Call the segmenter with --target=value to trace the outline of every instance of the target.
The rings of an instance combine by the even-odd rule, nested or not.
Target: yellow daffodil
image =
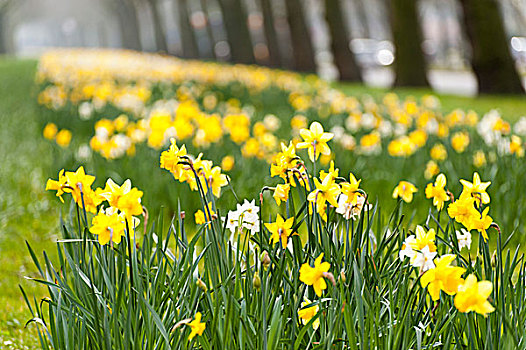
[[[280,205],[282,201],[287,201],[289,196],[290,189],[290,185],[288,184],[278,184],[275,189],[273,196],[278,206]]]
[[[315,261],[314,267],[312,267],[307,263],[303,264],[300,269],[300,275],[299,279],[307,285],[312,285],[316,294],[320,297],[322,293],[327,287],[327,285],[324,279],[325,274],[329,271],[331,265],[327,262],[322,262],[323,256],[323,252]]]
[[[72,134],[71,131],[65,129],[61,129],[56,135],[55,140],[58,145],[64,148],[66,148],[70,143],[72,138]]]
[[[319,177],[322,182],[324,180],[326,176],[331,176],[332,180],[334,181],[339,175],[339,169],[335,169],[334,165],[334,161],[330,161],[330,167],[328,172],[326,172],[323,170],[320,171]]]
[[[444,291],[447,295],[452,295],[456,294],[460,285],[464,282],[461,276],[465,271],[465,269],[460,267],[450,266],[451,262],[457,257],[452,254],[448,254],[434,260],[435,267],[428,270],[423,274],[420,280],[422,287],[427,287],[433,301],[437,301],[440,297],[440,290]]]
[[[479,150],[475,152],[473,156],[473,165],[478,168],[480,168],[487,164],[485,153],[481,150]]]
[[[463,153],[469,144],[470,142],[470,138],[468,133],[464,131],[462,131],[456,133],[452,135],[451,140],[451,144],[454,150],[458,153]]]
[[[315,306],[306,307],[311,304],[313,303],[308,299],[306,297],[303,302],[301,304],[301,309],[298,310],[298,315],[303,325],[304,325],[308,324],[313,317],[315,317],[319,310],[319,305],[313,305]],[[312,326],[314,330],[318,329],[320,323],[319,319],[317,319],[313,321]]]
[[[67,185],[63,187],[63,192],[72,194],[73,198],[78,205],[82,208],[84,203],[86,211],[96,213],[97,209],[96,208],[104,199],[91,189],[91,185],[94,181],[95,177],[90,175],[86,175],[82,166],[80,166],[76,172],[66,172],[65,175]]]
[[[307,198],[309,202],[316,203],[318,212],[322,212],[326,202],[328,201],[332,206],[338,207],[337,198],[341,191],[340,186],[334,182],[331,176],[326,176],[321,183],[316,177],[314,181],[316,189],[309,194]]]
[[[449,200],[449,197],[445,190],[446,182],[446,178],[444,174],[439,174],[436,179],[434,184],[430,183],[427,186],[425,190],[426,198],[433,199],[433,205],[436,206],[439,211],[443,208],[445,202]]]
[[[442,161],[446,159],[447,157],[447,151],[444,145],[439,143],[436,143],[432,148],[430,152],[430,155],[433,160],[438,161]]]
[[[229,171],[233,169],[235,162],[234,156],[228,155],[224,157],[223,158],[221,162],[221,167],[223,171]]]
[[[55,137],[58,131],[58,130],[57,126],[53,123],[47,123],[43,130],[43,135],[46,139],[51,140],[53,140]]]
[[[480,214],[470,216],[468,224],[468,229],[475,229],[479,231],[483,237],[485,242],[488,240],[487,230],[491,225],[493,223],[493,219],[488,215],[489,207],[488,207]]]
[[[57,191],[56,196],[59,197],[62,202],[64,202],[62,196],[64,193],[64,189],[67,185],[67,179],[64,174],[65,172],[63,168],[59,173],[58,178],[58,180],[48,179],[47,181],[45,190],[53,190]]]
[[[200,225],[206,223],[205,216],[202,210],[198,210],[194,215],[194,217],[196,225]]]
[[[184,170],[184,165],[180,163],[182,157],[187,155],[185,144],[180,148],[176,145],[176,141],[173,137],[171,140],[170,138],[171,145],[169,150],[162,152],[160,159],[160,167],[167,170],[171,172],[176,180],[180,178],[182,173]]]
[[[191,328],[191,332],[188,337],[188,340],[191,340],[197,335],[201,336],[204,331],[206,327],[206,323],[202,323],[201,321],[202,315],[200,312],[197,312],[195,316],[194,320],[186,324],[188,326]]]
[[[485,316],[495,310],[493,306],[489,303],[488,298],[491,294],[493,289],[493,284],[489,281],[478,281],[476,275],[472,274],[467,277],[465,281],[459,288],[454,300],[455,307],[461,312],[467,313],[471,311],[474,311]]]
[[[401,197],[405,202],[410,203],[413,199],[413,194],[418,191],[416,187],[411,183],[406,181],[400,181],[398,185],[395,188],[393,192],[392,197],[396,199],[396,198]]]
[[[277,213],[276,222],[272,223],[265,223],[265,227],[268,229],[271,234],[270,241],[273,244],[277,243],[281,241],[284,250],[287,246],[288,242],[288,238],[293,234],[292,230],[292,226],[295,219],[292,217],[286,220],[283,219],[280,214]]]
[[[112,243],[119,244],[121,240],[121,238],[125,233],[125,229],[124,216],[119,214],[118,214],[116,210],[107,210],[106,212],[102,211],[95,216],[92,221],[92,227],[89,229],[91,233],[98,236],[98,240],[101,245],[104,245],[111,241]]]
[[[490,202],[490,196],[486,191],[487,187],[492,183],[490,182],[482,182],[479,175],[476,171],[473,175],[473,181],[471,184],[469,181],[462,179],[460,181],[463,186],[463,193],[471,195],[481,200],[482,204],[486,204]]]
[[[208,186],[203,186],[205,194],[208,192],[208,188],[210,188],[214,196],[220,198],[221,188],[228,184],[227,176],[221,173],[221,169],[218,165],[210,169],[205,169],[204,174],[205,179],[208,183]]]
[[[345,195],[347,198],[346,203],[350,204],[354,207],[356,205],[358,201],[358,197],[362,195],[359,191],[359,187],[361,180],[357,180],[353,173],[349,173],[349,182],[345,182],[341,184],[341,193]]]
[[[297,148],[300,149],[307,148],[308,150],[309,157],[313,162],[318,159],[320,154],[328,155],[332,152],[327,144],[328,140],[329,141],[335,136],[331,133],[325,133],[322,126],[319,122],[313,122],[308,129],[301,129],[300,134],[304,141],[297,144]]]
[[[435,161],[431,160],[429,160],[426,165],[426,167],[424,173],[424,177],[429,180],[430,179],[437,175],[440,171],[440,169],[438,165]]]

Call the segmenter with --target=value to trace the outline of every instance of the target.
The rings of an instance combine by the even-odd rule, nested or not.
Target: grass
[[[33,82],[36,65],[35,61],[22,61],[3,58],[0,62],[0,165],[0,186],[2,195],[0,197],[0,264],[2,272],[0,280],[0,348],[12,349],[35,348],[37,344],[36,333],[31,325],[26,331],[23,326],[30,316],[24,304],[18,285],[22,285],[38,297],[43,295],[44,289],[37,289],[35,283],[26,282],[22,276],[32,275],[32,265],[24,240],[30,241],[38,251],[52,248],[57,226],[59,208],[51,197],[43,191],[44,182],[49,175],[46,169],[51,160],[48,143],[44,142],[40,136],[34,99],[35,95]]]
[[[23,326],[30,317],[23,302],[18,286],[21,283],[30,296],[34,294],[38,298],[44,295],[44,290],[37,288],[35,283],[26,282],[22,277],[34,274],[34,269],[24,241],[28,240],[38,255],[43,249],[52,250],[58,232],[57,228],[61,205],[53,196],[44,192],[44,185],[47,178],[56,174],[50,171],[52,160],[51,145],[42,139],[36,103],[36,94],[33,82],[36,62],[27,60],[6,59],[0,59],[0,188],[2,189],[0,199],[0,264],[2,271],[0,278],[0,327],[0,347],[9,349],[34,348],[38,346],[35,331],[31,325],[27,331]],[[447,111],[457,108],[472,109],[481,114],[498,107],[504,117],[513,122],[526,113],[526,99],[522,97],[485,96],[480,98],[474,98],[440,95],[443,109]],[[389,90],[368,88],[361,85],[351,84],[337,84],[344,92],[357,95],[370,94],[377,99]],[[418,97],[431,92],[430,90],[412,89],[396,89],[400,96],[412,95]]]

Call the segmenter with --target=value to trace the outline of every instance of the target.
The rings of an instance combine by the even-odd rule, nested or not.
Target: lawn
[[[0,279],[0,307],[3,311],[0,316],[0,348],[8,348],[19,349],[25,346],[32,348],[38,345],[35,333],[30,325],[28,330],[24,330],[24,325],[30,316],[23,302],[18,285],[22,285],[30,295],[35,294],[36,298],[43,296],[44,290],[36,288],[34,283],[26,282],[23,277],[32,274],[33,265],[31,261],[24,240],[29,241],[35,251],[53,250],[54,241],[58,235],[58,224],[61,207],[53,195],[44,192],[44,185],[47,177],[56,177],[56,173],[51,171],[53,160],[52,145],[42,138],[36,99],[36,89],[33,82],[37,62],[26,60],[0,59],[0,150],[1,157],[0,178],[0,261],[2,272]],[[472,109],[481,114],[493,108],[498,108],[503,116],[512,122],[526,114],[526,99],[522,97],[508,97],[486,96],[476,99],[463,97],[440,95],[440,99],[444,110],[448,111],[455,108]],[[356,95],[370,94],[374,97],[380,97],[387,91],[382,89],[373,89],[354,84],[337,85],[346,93]],[[431,92],[429,90],[399,89],[395,91],[401,96],[411,95],[418,97]]]

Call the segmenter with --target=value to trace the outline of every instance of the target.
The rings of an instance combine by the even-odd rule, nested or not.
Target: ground
[[[45,290],[36,288],[35,284],[24,279],[25,276],[32,276],[34,269],[25,243],[26,239],[40,256],[43,249],[53,251],[53,242],[58,235],[59,209],[58,201],[51,194],[43,192],[47,177],[56,177],[49,171],[52,160],[52,154],[49,143],[41,137],[35,87],[33,84],[36,62],[27,60],[0,59],[0,227],[0,264],[2,273],[0,279],[0,348],[7,349],[36,348],[39,344],[33,324],[24,329],[24,325],[31,317],[25,306],[18,285],[22,285],[30,297],[34,294],[37,300],[45,295]],[[445,110],[451,110],[455,108],[472,109],[479,113],[484,113],[497,106],[506,119],[513,121],[526,114],[526,100],[523,96],[517,97],[506,97],[488,96],[477,98],[445,96],[439,96]],[[381,97],[388,90],[367,88],[361,85],[351,84],[338,85],[347,93],[358,95],[369,94],[375,97]],[[398,89],[397,93],[402,96],[410,95],[419,96],[430,93],[430,90]]]

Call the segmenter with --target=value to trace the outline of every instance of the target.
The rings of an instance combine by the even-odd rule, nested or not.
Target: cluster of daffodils
[[[196,159],[187,154],[186,148],[184,145],[180,148],[176,145],[176,140],[172,138],[169,150],[162,152],[160,159],[160,167],[169,171],[173,174],[174,178],[182,183],[186,182],[193,191],[199,191],[205,194],[211,193],[216,197],[220,197],[221,188],[228,184],[227,176],[223,174],[219,166],[214,166],[212,161],[203,159],[200,153]]]
[[[422,226],[417,226],[414,235],[407,236],[398,255],[403,262],[408,257],[412,266],[418,269],[421,275],[420,280],[422,287],[427,287],[433,301],[438,301],[441,291],[448,295],[455,295],[454,302],[457,309],[462,312],[468,312],[473,311],[485,315],[494,311],[494,307],[487,300],[492,291],[492,283],[488,281],[479,281],[474,274],[470,274],[465,280],[461,277],[467,270],[461,267],[451,266],[452,262],[459,259],[455,254],[448,254],[437,258],[436,234],[434,229],[425,230]],[[463,186],[463,190],[459,197],[455,200],[452,193],[446,189],[446,178],[444,174],[439,174],[434,183],[429,183],[425,190],[426,197],[433,200],[433,204],[440,212],[444,207],[446,202],[451,201],[447,207],[449,217],[462,225],[461,229],[456,231],[456,235],[459,251],[465,248],[470,249],[471,243],[471,230],[477,230],[486,243],[488,239],[487,230],[494,224],[493,219],[488,215],[490,198],[486,190],[491,182],[482,182],[479,175],[475,171],[472,182],[463,179],[459,180]],[[396,187],[393,197],[400,195],[405,201],[409,201],[416,189],[412,184],[405,182]]]
[[[86,174],[82,166],[74,172],[60,170],[57,180],[49,179],[46,185],[46,190],[52,190],[57,191],[56,195],[63,201],[62,195],[69,193],[79,208],[93,214],[92,225],[90,228],[90,232],[98,237],[98,240],[101,245],[119,243],[127,231],[133,234],[135,228],[139,222],[138,216],[143,214],[143,207],[141,203],[143,192],[133,187],[129,179],[124,182],[121,186],[117,185],[112,179],[108,179],[104,188],[92,189],[92,185],[95,180],[94,176]],[[107,203],[107,207],[103,206],[103,202]]]

